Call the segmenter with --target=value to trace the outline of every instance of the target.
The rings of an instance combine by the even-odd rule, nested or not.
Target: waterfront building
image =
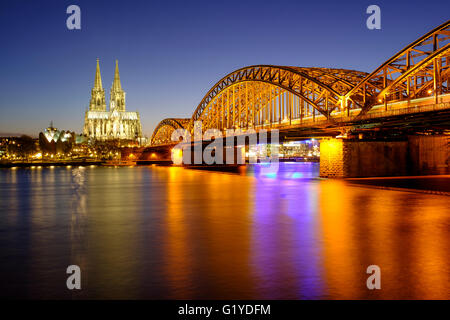
[[[54,127],[52,121],[49,127],[39,134],[39,146],[41,151],[45,154],[65,154],[70,152],[72,148],[76,141],[77,135],[73,132],[63,130],[61,131]]]
[[[105,99],[105,93],[102,84],[99,62],[97,58],[97,64],[94,85],[91,92],[91,97],[88,109],[85,114],[84,128],[83,133],[89,138],[102,141],[115,139],[124,140],[141,140],[142,136],[142,130],[139,113],[126,111],[125,93],[121,86],[117,59],[115,69],[114,78],[110,93],[109,109],[107,110]]]
[[[30,157],[38,151],[39,147],[37,139],[31,137],[26,135],[17,136],[3,137],[0,138],[0,159],[19,160],[26,159]]]

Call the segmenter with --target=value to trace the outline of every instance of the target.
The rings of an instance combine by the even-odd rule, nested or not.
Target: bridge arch
[[[326,119],[332,118],[332,112],[340,108],[345,94],[367,75],[366,73],[352,70],[324,68],[310,68],[264,65],[256,65],[239,69],[227,75],[221,79],[209,90],[195,110],[187,129],[192,130],[195,121],[202,121],[204,130],[211,128],[225,129],[289,124],[302,118],[321,116]]]
[[[175,143],[171,139],[172,132],[177,129],[186,129],[190,119],[182,118],[166,118],[159,122],[159,123],[154,130],[151,139],[151,145],[157,145],[168,144]]]

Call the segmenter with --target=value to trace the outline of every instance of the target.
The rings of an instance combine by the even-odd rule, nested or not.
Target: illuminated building
[[[37,139],[24,135],[18,137],[0,137],[0,159],[18,160],[25,159],[29,157],[33,154],[37,152],[38,146]]]
[[[91,98],[89,107],[85,114],[84,133],[87,137],[96,140],[109,140],[113,139],[132,140],[140,140],[142,137],[142,130],[139,112],[126,112],[125,93],[122,89],[121,85],[117,59],[116,62],[114,80],[111,88],[109,110],[106,109],[105,94],[102,84],[98,58],[97,63],[94,85],[91,92]]]
[[[63,154],[71,152],[72,147],[76,144],[81,144],[86,142],[86,137],[81,135],[77,135],[73,132],[61,130],[61,131],[54,127],[52,121],[49,127],[39,134],[39,146],[43,153],[48,154],[52,154],[59,153]]]

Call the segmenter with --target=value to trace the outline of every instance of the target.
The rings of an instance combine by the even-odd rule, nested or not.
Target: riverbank
[[[450,175],[431,175],[427,176],[420,176],[388,177],[360,178],[356,178],[344,179],[352,184],[361,186],[381,189],[416,192],[425,193],[446,195],[450,196]]]
[[[105,163],[105,161],[100,160],[86,161],[69,160],[65,161],[43,161],[21,162],[0,162],[0,168],[16,168],[39,167],[46,167],[59,166],[57,167],[66,166],[84,166],[97,165],[101,165]]]

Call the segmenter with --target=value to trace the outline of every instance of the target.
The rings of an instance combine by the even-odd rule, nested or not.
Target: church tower
[[[110,109],[111,113],[113,111],[124,112],[126,111],[125,104],[125,93],[122,89],[120,80],[118,64],[118,60],[116,60],[114,79],[111,89],[110,96]]]
[[[92,111],[106,111],[105,93],[103,87],[102,88],[102,83],[99,64],[99,59],[97,59],[96,73],[95,76],[94,86],[91,91],[91,98],[89,106],[89,110]]]

